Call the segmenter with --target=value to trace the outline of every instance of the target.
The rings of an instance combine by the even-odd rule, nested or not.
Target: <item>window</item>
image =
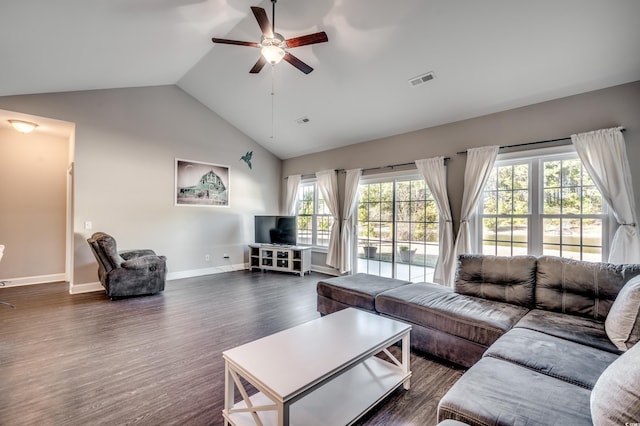
[[[364,181],[359,185],[358,224],[357,271],[382,276],[393,277],[415,281],[431,281],[438,254],[439,234],[439,213],[434,199],[423,179],[417,176],[404,176]]]
[[[582,260],[599,261],[606,258],[608,250],[608,216],[603,199],[575,152],[554,153],[546,152],[497,161],[484,191],[483,201],[479,204],[478,225],[482,253],[487,254],[507,256],[530,254],[537,255],[553,255]]]
[[[300,185],[298,193],[297,212],[297,224],[298,230],[297,243],[303,245],[310,245],[318,247],[328,247],[329,243],[330,230],[334,220],[328,209],[316,182],[305,182]]]

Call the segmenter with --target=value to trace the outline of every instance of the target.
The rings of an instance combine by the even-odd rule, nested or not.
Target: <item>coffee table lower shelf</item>
[[[404,383],[408,383],[411,373],[404,373],[400,367],[376,357],[371,357],[331,380],[295,402],[290,407],[290,415],[291,425],[311,426],[342,425],[353,423],[379,402]],[[238,413],[228,413],[232,410],[224,410],[223,417],[232,424],[238,426],[251,426],[256,424],[251,414],[246,412]],[[278,411],[260,411],[259,417],[264,426],[278,426]],[[267,396],[260,392],[249,397],[254,407],[275,404]],[[246,408],[246,403],[242,401],[234,405],[233,409],[239,409]]]

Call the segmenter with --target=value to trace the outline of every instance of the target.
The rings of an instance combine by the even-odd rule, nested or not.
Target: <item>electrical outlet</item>
[[[205,261],[208,262],[210,261],[210,256],[209,254],[205,254]]]
[[[229,259],[230,257],[229,255],[225,253],[223,256],[223,259]]]

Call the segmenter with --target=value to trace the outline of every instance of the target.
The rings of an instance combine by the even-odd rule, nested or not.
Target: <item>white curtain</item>
[[[298,194],[299,187],[301,180],[301,175],[291,175],[287,177],[287,189],[285,201],[285,215],[296,215],[297,213],[296,209]]]
[[[444,225],[439,235],[439,255],[436,264],[434,274],[434,282],[449,286],[453,286],[453,278],[451,275],[452,265],[455,259],[453,240],[453,235],[452,218],[447,189],[446,182],[446,169],[444,157],[434,157],[436,158],[422,159],[415,162],[434,198]]]
[[[357,203],[358,188],[361,174],[361,169],[346,170],[345,191],[343,206],[342,225],[340,239],[341,243],[340,252],[340,273],[344,274],[351,271],[352,267],[353,245],[353,227],[352,229],[353,216]]]
[[[460,225],[455,245],[454,256],[450,271],[452,280],[455,280],[455,273],[457,265],[457,255],[459,254],[472,252],[471,236],[469,222],[473,218],[476,207],[496,160],[499,148],[499,146],[488,146],[486,147],[475,148],[467,150],[467,157],[464,180],[464,188],[460,219]]]
[[[631,173],[626,151],[624,138],[620,127],[605,129],[570,136],[573,144],[581,160],[595,184],[612,210],[616,220],[619,226],[613,238],[608,262],[613,263],[638,263],[640,259],[640,237],[638,232],[637,219]]]
[[[324,199],[326,205],[334,219],[333,223],[330,230],[329,243],[326,264],[335,268],[339,268],[340,264],[340,230],[338,190],[337,179],[337,175],[335,170],[326,170],[316,173],[318,187]]]

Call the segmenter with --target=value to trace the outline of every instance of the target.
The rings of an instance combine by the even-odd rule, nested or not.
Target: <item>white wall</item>
[[[73,284],[78,285],[97,281],[97,266],[85,240],[96,230],[112,234],[117,240],[119,249],[136,248],[151,248],[167,257],[170,276],[196,275],[243,264],[246,258],[246,244],[253,242],[253,215],[278,213],[281,177],[281,161],[176,86],[161,86],[50,94],[0,97],[0,108],[67,121],[75,123],[74,212]],[[174,207],[174,158],[180,158],[230,166],[230,207]],[[254,151],[252,171],[239,159],[246,151]],[[85,221],[92,221],[93,230],[84,230]],[[222,258],[224,253],[231,255],[229,261]],[[205,253],[210,255],[211,261],[205,262]]]

